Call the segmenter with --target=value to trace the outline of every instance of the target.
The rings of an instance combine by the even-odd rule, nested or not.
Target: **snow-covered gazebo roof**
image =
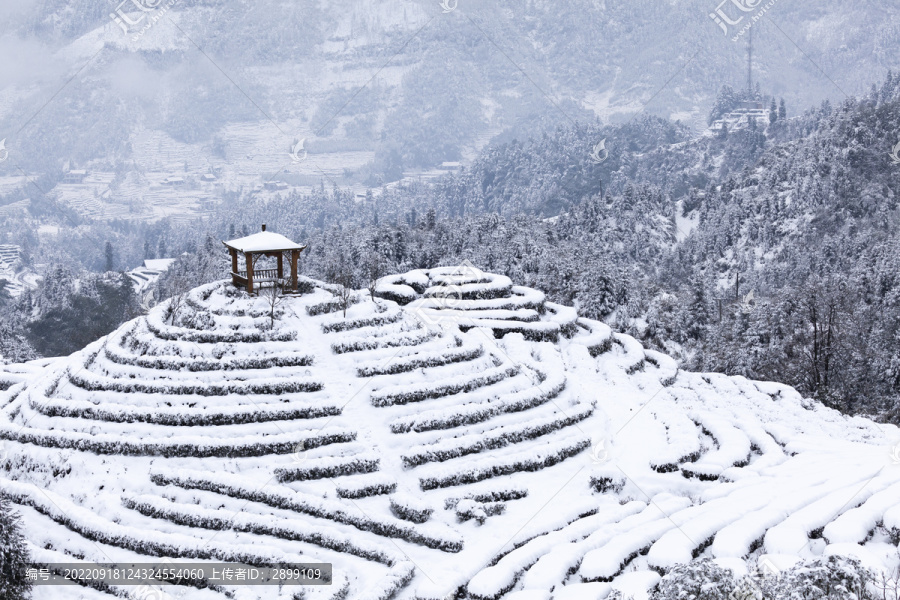
[[[250,252],[254,253],[261,252],[278,252],[296,250],[303,250],[306,246],[294,242],[282,235],[273,232],[265,231],[265,226],[263,226],[263,230],[257,233],[244,237],[224,242],[227,247],[238,251],[244,253]]]

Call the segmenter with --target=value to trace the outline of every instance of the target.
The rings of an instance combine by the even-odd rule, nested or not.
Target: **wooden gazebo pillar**
[[[292,291],[296,292],[298,288],[298,262],[300,250],[291,250],[291,271]]]
[[[247,277],[247,290],[249,294],[252,294],[254,290],[253,285],[253,268],[252,253],[248,252],[244,252],[245,257]]]
[[[277,276],[280,280],[284,278],[283,267],[283,252],[278,252],[276,257],[277,259]]]

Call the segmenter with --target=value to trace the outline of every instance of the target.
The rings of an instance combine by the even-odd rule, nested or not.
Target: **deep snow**
[[[285,299],[270,330],[267,303],[219,282],[192,290],[172,324],[166,317],[168,302],[70,357],[4,369],[12,386],[0,395],[2,488],[16,499],[36,559],[138,562],[151,556],[335,563],[335,586],[306,588],[306,598],[333,598],[348,584],[350,598],[444,598],[460,588],[472,598],[603,598],[614,588],[640,597],[670,567],[700,552],[738,570],[769,554],[776,565],[833,553],[858,555],[878,569],[900,563],[890,536],[900,534],[900,434],[896,428],[842,415],[805,400],[787,386],[718,375],[679,372],[673,360],[568,309],[545,302],[542,292],[512,285],[507,278],[463,267],[414,272],[382,279],[376,302],[359,290],[345,316],[335,302],[334,287],[318,283],[313,293]],[[34,598],[109,597],[94,590],[38,587]],[[235,588],[236,598],[289,598],[297,589]],[[224,597],[214,591],[176,588],[184,598]]]

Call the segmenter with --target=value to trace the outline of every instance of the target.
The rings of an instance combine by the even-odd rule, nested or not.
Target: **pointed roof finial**
[[[266,224],[262,224],[261,229],[264,233],[266,230]]]

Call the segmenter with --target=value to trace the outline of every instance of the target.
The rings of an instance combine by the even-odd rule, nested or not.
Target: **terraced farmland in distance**
[[[146,562],[163,556],[178,561],[333,562],[334,584],[302,589],[305,598],[331,600],[346,598],[495,599],[604,598],[615,588],[643,598],[674,565],[705,555],[740,573],[764,556],[781,565],[821,555],[850,554],[886,568],[896,563],[900,520],[900,472],[897,428],[849,418],[805,400],[789,387],[717,375],[680,372],[673,360],[564,307],[547,302],[542,292],[513,285],[504,277],[465,267],[417,271],[381,279],[374,300],[364,291],[355,292],[345,314],[334,286],[314,281],[314,292],[284,300],[272,323],[265,298],[250,298],[223,281],[195,288],[175,314],[166,302],[70,357],[5,371],[8,388],[0,396],[2,490],[17,503],[33,555],[38,561]],[[195,589],[178,585],[167,592],[182,598],[294,598],[300,587]],[[87,599],[130,591],[75,588]],[[37,588],[35,598],[51,598],[60,588]]]

